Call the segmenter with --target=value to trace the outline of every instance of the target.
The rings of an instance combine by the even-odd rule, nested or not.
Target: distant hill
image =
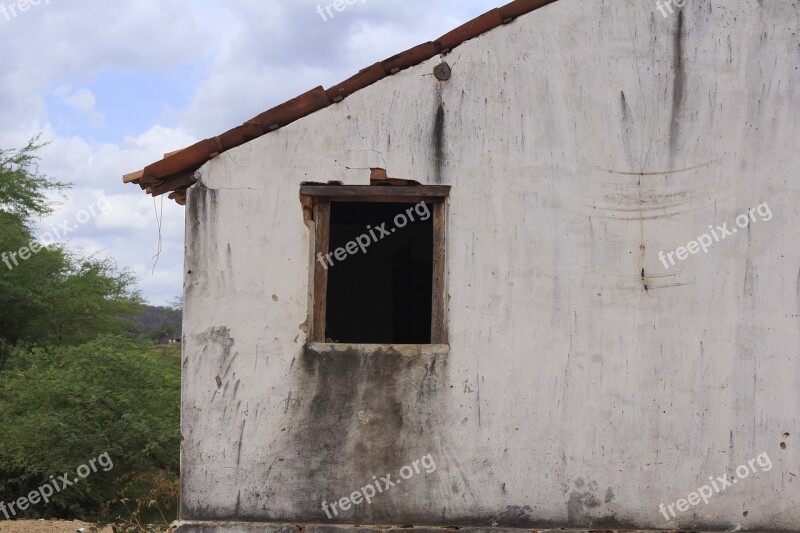
[[[159,344],[165,344],[171,339],[180,339],[182,332],[181,328],[182,324],[182,311],[174,308],[142,305],[139,313],[132,318],[133,325],[129,331],[130,335],[138,340],[147,340],[155,342]]]

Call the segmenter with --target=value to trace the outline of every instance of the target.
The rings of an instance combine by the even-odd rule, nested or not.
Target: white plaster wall
[[[303,486],[303,468],[328,468],[299,462],[284,435],[302,429],[296,414],[309,399],[300,377],[307,317],[310,243],[297,195],[301,181],[336,181],[368,185],[369,167],[386,167],[389,176],[451,185],[448,252],[450,352],[437,406],[442,421],[434,435],[437,472],[394,489],[389,510],[376,500],[368,516],[429,517],[428,523],[599,525],[765,529],[800,529],[800,203],[800,43],[800,4],[795,0],[689,0],[681,14],[663,18],[650,0],[561,0],[459,47],[444,58],[454,69],[451,80],[439,83],[431,74],[439,58],[386,79],[322,111],[220,156],[201,169],[201,184],[190,191],[187,212],[187,262],[183,410],[183,518],[310,519],[321,512],[298,503],[303,490],[311,501],[346,496],[379,472],[347,472],[353,483],[339,488]],[[657,257],[765,201],[774,215],[665,271]],[[766,451],[774,465],[666,523],[658,509]],[[435,117],[444,108],[443,161],[436,163]]]

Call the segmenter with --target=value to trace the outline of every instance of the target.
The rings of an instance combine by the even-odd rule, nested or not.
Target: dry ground
[[[94,525],[76,521],[35,520],[30,520],[8,521],[4,520],[0,522],[0,533],[76,533],[77,530],[82,527],[86,528],[87,532],[108,533],[113,533],[110,527],[95,530]]]

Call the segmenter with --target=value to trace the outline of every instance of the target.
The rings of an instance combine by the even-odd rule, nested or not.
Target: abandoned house
[[[438,38],[368,67],[335,87],[314,89],[220,135],[174,153],[125,178],[155,196],[164,194],[186,206],[185,305],[183,341],[181,532],[263,532],[401,527],[466,529],[539,528],[736,531],[800,531],[800,150],[800,3],[796,0],[515,0]]]

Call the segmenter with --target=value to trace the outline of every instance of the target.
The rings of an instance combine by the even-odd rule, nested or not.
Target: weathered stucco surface
[[[329,108],[220,156],[205,166],[188,199],[182,435],[182,519],[394,524],[800,530],[800,135],[800,4],[795,0],[690,0],[680,13],[663,18],[653,2],[637,0],[561,0],[464,45],[443,58],[454,68],[451,80],[441,83],[431,74],[439,58],[386,79]],[[386,168],[390,176],[452,186],[448,220],[449,353],[305,349],[310,283],[310,230],[304,223],[297,193],[302,180],[367,185],[371,166]],[[321,507],[428,453],[438,466],[329,521]],[[757,222],[666,271],[657,252],[669,252],[766,201],[774,218]],[[666,522],[658,510],[765,452],[774,464]]]

